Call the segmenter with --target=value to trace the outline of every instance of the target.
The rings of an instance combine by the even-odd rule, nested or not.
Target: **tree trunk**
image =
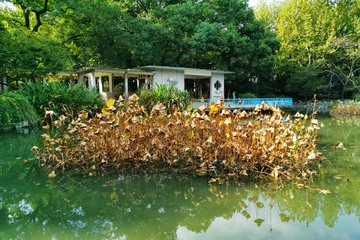
[[[344,93],[345,93],[348,81],[348,79],[346,79],[342,92],[341,97],[341,99],[344,99]]]

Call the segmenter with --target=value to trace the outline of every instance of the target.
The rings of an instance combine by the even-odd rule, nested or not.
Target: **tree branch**
[[[20,26],[24,26],[26,25],[21,22],[15,19],[12,19],[10,20],[16,23],[20,24]]]
[[[83,36],[85,35],[83,34],[80,34],[73,36],[69,38],[64,41],[63,41],[62,45],[64,45],[69,41],[76,38]]]
[[[48,11],[48,0],[45,0],[44,7],[43,9],[39,11],[33,10],[31,11],[33,12],[37,15],[36,16],[37,23],[33,29],[33,32],[38,32],[39,27],[42,25],[41,19],[40,16]]]

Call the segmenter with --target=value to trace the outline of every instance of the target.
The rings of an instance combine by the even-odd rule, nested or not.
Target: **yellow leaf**
[[[111,200],[117,199],[118,197],[118,196],[115,191],[111,193],[110,196]]]
[[[102,109],[102,113],[106,115],[110,113],[104,108]]]
[[[186,109],[191,111],[193,108],[193,106],[192,105],[188,105],[187,107],[188,108]]]
[[[218,111],[218,107],[216,105],[212,105],[211,107],[210,105],[210,109],[211,109],[209,114],[212,114]]]
[[[221,121],[219,124],[220,127],[224,122],[225,121]]]
[[[85,113],[81,115],[82,119],[87,119],[88,117],[88,113]]]
[[[187,136],[191,138],[194,136],[194,131],[189,131],[188,133],[187,131]]]
[[[109,108],[114,105],[115,101],[114,99],[109,99],[107,103],[107,107]]]

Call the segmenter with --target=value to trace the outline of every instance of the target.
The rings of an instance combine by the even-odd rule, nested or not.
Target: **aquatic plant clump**
[[[87,112],[81,113],[78,118],[70,121],[64,116],[52,124],[60,129],[59,136],[50,136],[49,126],[44,127],[48,132],[42,135],[43,141],[41,148],[33,147],[33,151],[37,153],[41,165],[51,169],[53,178],[56,171],[76,170],[91,176],[102,173],[104,169],[150,171],[158,171],[166,168],[179,172],[191,172],[198,175],[223,176],[241,176],[254,173],[258,176],[270,176],[276,179],[280,177],[306,176],[309,171],[309,164],[314,160],[320,158],[317,149],[317,131],[322,124],[312,117],[310,126],[305,127],[308,116],[297,113],[293,121],[290,116],[283,117],[282,112],[279,108],[268,106],[263,102],[261,106],[257,106],[251,113],[239,110],[232,111],[224,109],[224,101],[219,100],[216,104],[212,103],[194,110],[190,105],[185,112],[175,108],[168,115],[164,105],[160,102],[153,106],[151,111],[147,112],[143,106],[139,106],[137,95],[132,95],[125,104],[121,98],[115,105],[115,100],[110,99],[102,111],[89,120]],[[51,117],[50,111],[45,117]],[[64,123],[68,122],[67,129]]]
[[[344,102],[339,100],[339,101],[336,102],[330,112],[331,115],[360,115],[360,102],[353,100],[347,101],[349,102]]]

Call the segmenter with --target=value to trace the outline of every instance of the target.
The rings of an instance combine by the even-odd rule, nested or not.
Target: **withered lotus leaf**
[[[339,148],[343,150],[347,150],[346,149],[341,141],[338,146],[335,147],[338,148]]]
[[[33,146],[31,149],[31,151],[36,152],[34,151],[39,151],[39,148],[37,146]]]
[[[49,178],[53,178],[57,176],[55,172],[56,171],[52,171],[48,176]]]
[[[54,115],[56,115],[54,111],[50,110],[51,111],[46,111],[45,113],[45,117],[43,118],[47,119],[45,118],[50,118]]]
[[[304,116],[299,113],[295,114],[296,119],[292,119],[290,115],[284,116],[279,108],[262,103],[253,111],[230,111],[224,108],[225,104],[223,100],[195,109],[190,105],[187,109],[169,104],[164,105],[159,102],[152,106],[151,112],[139,104],[137,95],[131,95],[127,101],[120,97],[116,106],[114,99],[110,99],[100,113],[91,118],[84,116],[85,112],[75,118],[62,123],[65,119],[55,122],[55,126],[69,124],[51,138],[48,133],[42,135],[43,141],[41,149],[34,146],[32,150],[37,154],[41,165],[45,163],[56,170],[60,163],[64,170],[75,169],[82,171],[89,175],[90,171],[95,174],[92,170],[100,170],[113,169],[120,171],[130,170],[143,171],[155,171],[159,168],[168,167],[177,172],[192,172],[202,176],[209,176],[213,179],[223,179],[231,177],[245,177],[249,174],[255,173],[262,177],[274,180],[284,177],[288,178],[291,174],[300,176],[308,171],[310,162],[319,158],[316,143],[318,139],[317,130],[323,125],[312,117],[311,126],[305,129],[306,120]],[[336,148],[346,149],[340,143]],[[215,180],[221,184],[224,180]]]
[[[139,100],[139,97],[135,94],[134,94],[128,98],[129,102],[135,102]]]

